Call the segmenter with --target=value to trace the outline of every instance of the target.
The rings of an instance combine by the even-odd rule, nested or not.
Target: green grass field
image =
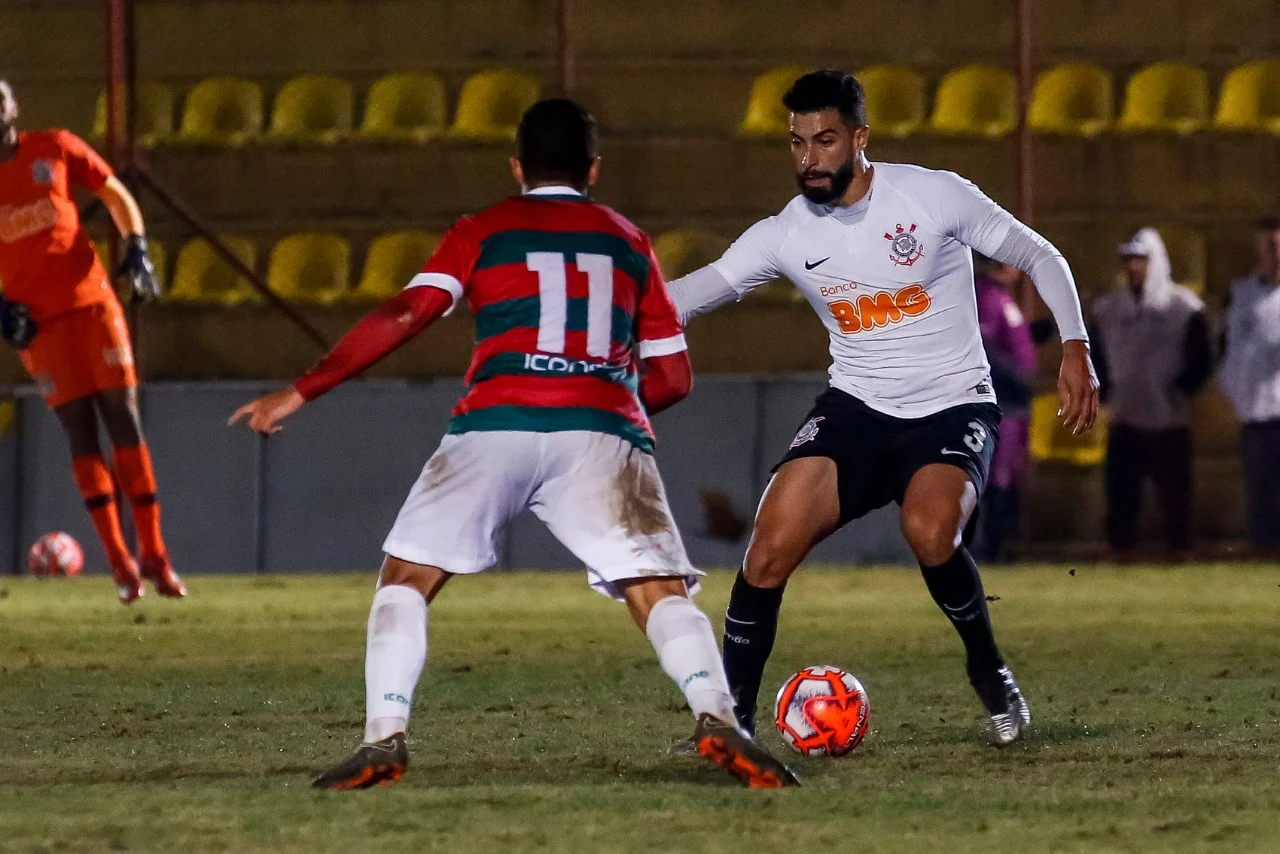
[[[770,793],[743,791],[718,769],[664,752],[692,723],[624,609],[587,590],[581,574],[499,574],[455,581],[432,609],[430,659],[411,726],[413,765],[401,785],[355,793],[312,792],[308,778],[352,748],[362,733],[364,627],[373,577],[195,577],[189,602],[145,601],[123,610],[105,580],[0,580],[0,851],[324,852],[407,851],[875,851],[1278,851],[1280,844],[1280,573],[1273,568],[1078,569],[1031,567],[985,573],[998,634],[1032,706],[1036,727],[1027,743],[999,753],[982,742],[979,709],[964,679],[958,641],[912,571],[804,569],[791,586],[767,683],[775,686],[800,665],[832,662],[856,672],[872,697],[872,734],[853,756],[796,761],[804,788]],[[717,572],[699,600],[719,626],[731,576]],[[770,728],[768,744],[785,749]]]

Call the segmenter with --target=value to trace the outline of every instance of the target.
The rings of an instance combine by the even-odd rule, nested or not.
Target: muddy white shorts
[[[509,520],[529,508],[559,541],[587,565],[589,584],[603,594],[620,598],[617,582],[651,576],[682,576],[692,588],[701,573],[692,567],[673,519],[654,458],[618,436],[588,431],[548,432],[480,431],[446,435],[410,492],[384,544],[383,550],[393,557],[459,574],[477,573],[496,563],[496,542]]]

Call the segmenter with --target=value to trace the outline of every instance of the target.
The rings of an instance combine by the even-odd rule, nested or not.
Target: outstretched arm
[[[418,334],[452,307],[454,300],[452,293],[436,287],[424,286],[408,288],[372,311],[347,333],[333,349],[290,387],[268,394],[241,407],[230,417],[229,426],[247,416],[249,428],[264,435],[271,435],[279,431],[281,421],[298,410],[303,404],[324,394],[346,380],[364,371]]]
[[[125,282],[133,293],[143,300],[157,299],[160,295],[160,286],[153,263],[150,259],[143,217],[136,199],[125,185],[115,175],[108,177],[96,194],[108,210],[123,239],[123,255],[115,272],[116,278]]]
[[[679,322],[683,327],[692,317],[705,313],[729,302],[740,300],[758,286],[776,278],[779,274],[775,260],[777,247],[780,242],[780,227],[775,216],[758,222],[741,235],[717,261],[669,283],[670,293],[676,307]]]

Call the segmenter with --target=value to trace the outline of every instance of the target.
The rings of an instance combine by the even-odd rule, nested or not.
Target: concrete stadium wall
[[[143,417],[157,467],[169,546],[181,572],[216,572],[373,570],[380,560],[380,543],[411,484],[437,443],[462,385],[457,381],[371,381],[354,383],[313,404],[272,441],[223,426],[235,407],[268,387],[259,382],[150,384],[143,393]],[[771,380],[734,377],[701,377],[690,400],[656,419],[660,464],[674,511],[695,564],[728,567],[740,562],[745,543],[710,537],[700,497],[705,490],[727,494],[737,515],[749,520],[774,460],[780,456],[825,380],[808,376]],[[0,572],[24,572],[26,546],[45,531],[66,530],[85,545],[88,572],[105,572],[103,554],[71,478],[67,448],[55,419],[29,390],[18,393],[10,430],[0,430]],[[897,509],[890,508],[850,526],[820,548],[814,560],[836,562],[906,562],[910,557],[897,532]],[[500,553],[500,567],[537,569],[581,567],[527,512],[511,525]]]

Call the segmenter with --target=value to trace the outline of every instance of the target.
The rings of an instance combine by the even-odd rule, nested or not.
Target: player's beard
[[[830,205],[842,197],[848,189],[854,178],[854,162],[850,158],[835,173],[819,170],[810,170],[797,174],[796,179],[801,193],[810,201],[816,204]],[[827,178],[831,181],[828,187],[811,186],[806,183],[807,178]]]

